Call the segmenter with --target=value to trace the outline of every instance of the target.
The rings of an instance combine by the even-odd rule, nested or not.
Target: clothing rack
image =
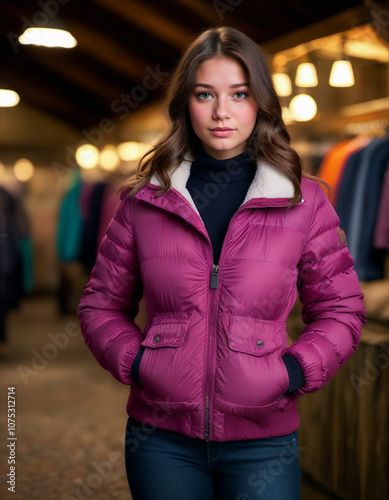
[[[355,261],[355,268],[361,281],[381,280],[385,278],[385,254],[389,249],[389,218],[387,213],[389,206],[387,201],[389,197],[389,183],[385,180],[389,178],[389,134],[363,133],[352,138],[345,139],[334,145],[327,153],[322,162],[318,175],[329,184],[331,191],[331,201],[339,216],[341,226],[347,235],[349,249]],[[375,120],[364,124],[370,123],[371,130],[375,127],[389,125],[389,118],[387,121]]]
[[[7,189],[5,185],[0,185],[0,341],[6,341],[6,318],[9,310],[18,307],[20,299],[25,295],[31,292],[33,287],[33,273],[32,244],[29,225],[27,215],[23,205],[23,199]]]

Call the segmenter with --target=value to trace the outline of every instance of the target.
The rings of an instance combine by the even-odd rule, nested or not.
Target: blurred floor
[[[0,420],[0,429],[2,438],[0,471],[1,475],[0,498],[20,500],[34,499],[59,500],[92,499],[97,500],[130,500],[124,465],[123,439],[126,422],[125,408],[128,394],[128,387],[121,385],[99,366],[85,345],[80,332],[76,315],[58,315],[56,297],[45,297],[24,298],[19,311],[11,311],[7,320],[8,342],[0,347],[1,408],[4,413]],[[6,408],[7,390],[9,386],[16,386],[16,435],[17,439],[16,456],[16,493],[10,493],[4,487],[6,474],[10,471],[6,461],[8,454],[6,447]],[[334,500],[318,490],[308,478],[303,478],[301,500]]]

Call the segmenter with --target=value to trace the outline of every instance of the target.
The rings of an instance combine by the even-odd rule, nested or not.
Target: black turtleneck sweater
[[[218,263],[223,242],[231,218],[243,202],[256,172],[256,163],[250,159],[247,151],[230,159],[218,160],[206,154],[201,145],[197,144],[194,149],[194,161],[191,166],[190,175],[186,186],[193,199],[203,221],[211,241],[213,250],[213,262]],[[292,355],[284,355],[283,357],[289,376],[289,387],[288,392],[292,392],[302,387],[305,382],[302,370],[296,358]]]
[[[195,160],[192,164],[189,178],[186,186],[192,197],[207,230],[212,244],[214,264],[218,263],[223,242],[231,217],[243,202],[256,171],[256,163],[250,160],[248,153],[244,152],[237,156],[223,160],[218,160],[205,153],[202,147],[197,145],[194,151]]]

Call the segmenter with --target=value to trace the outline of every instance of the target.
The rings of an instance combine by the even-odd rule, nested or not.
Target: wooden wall
[[[389,500],[389,324],[369,320],[363,331],[362,340],[358,350],[328,385],[318,392],[301,398],[299,405],[299,411],[301,422],[299,432],[299,445],[303,448],[301,452],[301,466],[304,472],[320,483],[327,489],[345,500]]]

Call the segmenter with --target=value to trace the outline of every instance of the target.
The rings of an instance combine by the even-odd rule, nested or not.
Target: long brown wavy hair
[[[255,126],[249,138],[248,147],[252,160],[264,159],[283,172],[293,183],[295,194],[289,205],[292,206],[301,200],[301,187],[302,167],[300,157],[290,145],[290,138],[283,120],[280,102],[276,93],[265,55],[253,40],[235,28],[227,27],[217,27],[209,29],[198,36],[186,50],[172,75],[168,88],[167,105],[170,127],[166,134],[139,162],[138,172],[120,186],[119,190],[131,187],[129,195],[134,196],[136,192],[149,182],[153,173],[161,181],[161,187],[156,194],[162,196],[171,186],[170,178],[167,171],[178,167],[184,159],[185,155],[193,151],[193,146],[197,139],[192,127],[187,104],[194,87],[197,69],[203,62],[216,56],[230,57],[240,63],[247,76],[251,93],[258,106],[258,114]]]

